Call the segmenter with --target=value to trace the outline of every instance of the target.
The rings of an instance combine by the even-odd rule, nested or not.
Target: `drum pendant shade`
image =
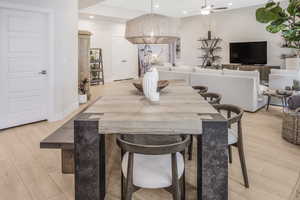
[[[129,41],[134,44],[167,44],[174,43],[179,37],[178,30],[179,24],[179,20],[175,18],[170,17],[158,14],[147,14],[140,16],[131,20],[127,21],[126,25],[126,29],[125,38]]]

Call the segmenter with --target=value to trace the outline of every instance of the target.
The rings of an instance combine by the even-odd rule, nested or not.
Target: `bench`
[[[68,121],[54,132],[40,142],[40,148],[43,149],[61,149],[62,171],[62,173],[66,174],[70,174],[74,173],[75,168],[74,157],[74,121],[79,118],[83,115],[83,112],[90,106],[88,106],[84,109],[78,114]],[[99,99],[98,97],[96,100],[92,101],[89,105],[91,105]]]
[[[62,163],[62,173],[68,174],[73,173],[74,173],[74,120],[78,118],[78,115],[77,115],[67,122],[53,133],[40,142],[40,148],[45,149],[61,149]]]

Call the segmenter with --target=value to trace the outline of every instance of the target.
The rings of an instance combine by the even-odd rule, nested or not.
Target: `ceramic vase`
[[[157,91],[159,76],[158,72],[156,68],[151,68],[150,70],[145,73],[143,80],[143,90],[145,97],[149,100],[153,102],[158,102],[160,98],[159,99],[160,95],[158,91],[157,93]]]

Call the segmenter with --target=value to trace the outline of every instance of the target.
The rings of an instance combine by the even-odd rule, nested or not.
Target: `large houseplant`
[[[288,4],[287,8],[283,8],[280,6],[280,2],[276,2],[272,1],[267,3],[264,7],[258,8],[256,11],[256,19],[258,22],[267,24],[266,30],[271,33],[276,33],[281,32],[282,36],[286,42],[285,47],[292,48],[296,49],[298,56],[300,55],[300,0],[289,0],[289,4]]]

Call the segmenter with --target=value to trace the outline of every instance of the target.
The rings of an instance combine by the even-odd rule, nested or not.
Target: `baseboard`
[[[48,120],[50,122],[58,121],[63,119],[68,116],[68,115],[74,111],[79,107],[79,103],[78,100],[76,101],[75,102],[71,104],[62,111],[58,113],[54,114],[54,115],[49,117]]]

